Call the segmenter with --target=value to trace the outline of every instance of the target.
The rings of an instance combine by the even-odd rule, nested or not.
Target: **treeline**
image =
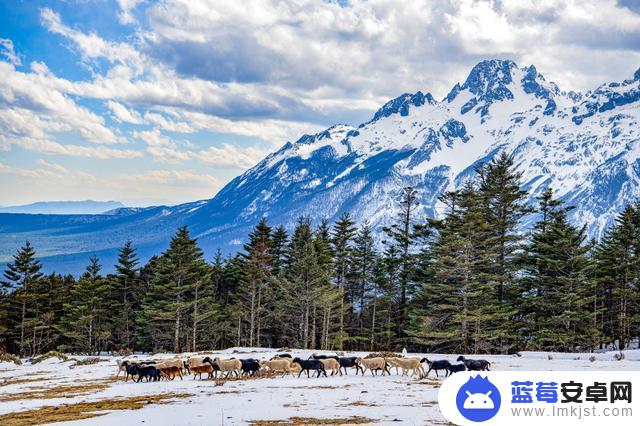
[[[567,221],[568,210],[547,188],[534,207],[526,205],[527,193],[521,189],[521,176],[514,171],[512,157],[502,155],[477,169],[475,177],[458,190],[445,193],[440,199],[442,218],[426,220],[415,214],[418,196],[413,188],[405,188],[396,208],[396,222],[383,229],[384,240],[377,242],[367,224],[357,227],[349,214],[343,214],[335,224],[322,220],[314,227],[308,218],[300,218],[290,235],[283,226],[271,227],[264,218],[253,228],[241,253],[225,258],[219,253],[207,260],[186,227],[178,229],[167,250],[141,266],[131,241],[122,246],[114,274],[102,275],[99,259],[92,256],[83,275],[77,280],[70,275],[43,275],[33,247],[27,242],[6,268],[0,301],[0,350],[30,356],[53,349],[86,353],[105,351],[194,351],[235,346],[258,346],[356,350],[413,350],[458,353],[509,353],[519,350],[587,351],[605,347],[625,348],[640,335],[640,205],[628,206],[599,242],[587,241],[584,225],[578,228]]]

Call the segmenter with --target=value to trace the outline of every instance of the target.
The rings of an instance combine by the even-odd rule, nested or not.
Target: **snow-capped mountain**
[[[640,196],[640,69],[628,81],[605,84],[586,94],[566,92],[542,76],[534,66],[519,68],[513,61],[487,59],[474,67],[465,82],[456,84],[444,99],[437,102],[429,92],[406,93],[386,103],[376,112],[371,120],[356,127],[338,124],[316,135],[305,135],[295,142],[290,142],[232,181],[212,199],[178,206],[129,210],[108,217],[78,216],[74,218],[45,217],[38,219],[0,216],[0,232],[11,239],[3,237],[0,250],[4,260],[28,236],[36,246],[44,247],[47,254],[72,253],[86,263],[87,253],[96,251],[105,255],[107,265],[115,249],[128,237],[133,238],[144,256],[160,252],[178,225],[188,224],[208,253],[219,247],[225,251],[235,251],[250,228],[263,214],[272,223],[293,224],[301,215],[332,220],[347,210],[360,222],[368,221],[377,229],[394,218],[401,189],[410,184],[420,193],[419,216],[430,217],[439,214],[438,197],[443,191],[457,187],[473,174],[475,167],[503,151],[513,155],[532,200],[549,185],[562,199],[575,207],[570,216],[577,223],[588,223],[591,236],[598,238],[617,212]],[[62,259],[57,255],[52,261],[58,264]]]

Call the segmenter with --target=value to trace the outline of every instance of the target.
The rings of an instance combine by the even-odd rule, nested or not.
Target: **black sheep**
[[[291,354],[287,353],[281,353],[283,354],[278,354],[274,357],[285,358],[292,358]]]
[[[458,362],[462,361],[463,363],[469,371],[490,371],[491,363],[485,360],[479,360],[467,359],[463,356],[459,356],[457,359]]]
[[[142,378],[146,377],[147,382],[151,381],[160,381],[160,370],[153,366],[145,366],[139,368],[138,378],[137,383],[141,382]]]
[[[446,360],[431,361],[426,358],[422,358],[421,363],[427,362],[429,368],[426,374],[427,378],[429,373],[433,369],[435,372],[437,377],[439,377],[438,370],[445,370],[445,378],[449,375],[450,370],[452,366],[450,362]]]
[[[123,361],[122,366],[125,367],[126,374],[125,378],[125,382],[128,381],[129,376],[132,376],[132,380],[134,375],[135,376],[139,375],[139,371],[141,367],[139,364],[135,363],[132,364],[127,361]]]
[[[463,364],[454,364],[456,365],[451,365],[449,369],[449,375],[458,372],[466,371],[466,366]]]
[[[316,375],[319,379],[321,372],[326,378],[327,376],[324,366],[321,360],[303,360],[298,357],[295,357],[292,362],[300,365],[301,369],[300,373],[299,373],[298,377],[305,371],[307,372],[307,376],[310,377],[310,369],[316,371]]]
[[[256,374],[260,369],[260,365],[258,360],[252,359],[241,359],[242,370],[242,374],[244,375],[255,376]]]
[[[356,362],[357,357],[339,357],[338,361],[339,361],[340,366],[341,370],[343,367],[345,371],[345,374],[347,374],[347,368],[351,368],[355,367],[356,369],[356,375],[358,374],[358,370],[364,374],[363,368]]]

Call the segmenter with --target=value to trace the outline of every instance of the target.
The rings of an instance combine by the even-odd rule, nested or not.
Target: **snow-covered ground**
[[[406,424],[417,425],[446,423],[437,406],[437,393],[443,377],[436,379],[432,372],[429,378],[420,380],[396,374],[392,368],[392,376],[355,375],[354,369],[345,376],[314,378],[280,377],[227,381],[222,385],[212,380],[193,380],[191,376],[181,380],[147,383],[136,383],[113,380],[117,371],[116,358],[103,356],[105,361],[92,365],[71,367],[74,361],[62,362],[55,357],[31,366],[27,361],[20,366],[4,362],[0,363],[0,424],[27,424],[43,420],[31,420],[25,423],[10,423],[4,415],[19,412],[25,413],[47,406],[57,406],[61,412],[70,404],[105,401],[123,398],[143,397],[144,407],[140,409],[120,409],[101,412],[102,416],[67,422],[71,424],[116,425],[142,424],[159,425],[182,424],[201,425],[276,424],[257,421],[294,419],[289,424],[311,424],[309,418],[319,419],[316,424],[328,419],[341,419],[348,424],[370,421],[379,424]],[[491,362],[494,370],[640,370],[640,350],[626,351],[624,360],[616,361],[614,352],[595,354],[570,354],[526,352],[518,356],[482,356]],[[233,348],[209,353],[225,358],[269,358],[277,352],[273,349],[251,348]],[[409,356],[427,356],[430,360],[447,359],[454,363],[456,355],[426,354],[409,354]],[[172,358],[173,353],[152,356],[140,355],[127,357],[134,360]],[[168,399],[159,403],[149,403],[144,399],[168,393]],[[302,350],[291,350],[292,355],[306,358],[314,351]],[[356,353],[347,355],[366,355]]]

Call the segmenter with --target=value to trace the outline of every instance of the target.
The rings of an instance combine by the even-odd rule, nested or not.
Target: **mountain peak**
[[[484,60],[478,63],[471,71],[467,79],[461,89],[469,89],[471,93],[478,96],[492,92],[497,92],[501,88],[512,82],[512,70],[518,68],[516,63],[510,60],[491,59],[493,60]],[[535,71],[535,67],[532,69]]]
[[[463,85],[456,84],[445,99],[450,103],[457,97],[458,93],[468,90],[473,96],[466,104],[462,106],[460,112],[464,114],[478,106],[482,116],[487,115],[489,106],[494,102],[509,99],[513,99],[513,93],[506,87],[513,82],[513,76],[512,71],[518,68],[516,63],[510,60],[491,59],[493,60],[484,60],[475,65]]]
[[[370,123],[399,112],[401,116],[407,116],[411,105],[418,107],[427,103],[432,104],[436,102],[430,93],[423,94],[420,90],[414,94],[409,93],[405,93],[396,98],[392,99],[386,103],[375,113],[373,118],[368,122]]]

